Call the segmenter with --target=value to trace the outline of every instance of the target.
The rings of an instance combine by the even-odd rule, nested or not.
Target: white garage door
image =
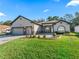
[[[23,35],[24,34],[23,29],[24,28],[13,28],[12,33],[12,34],[17,35]]]

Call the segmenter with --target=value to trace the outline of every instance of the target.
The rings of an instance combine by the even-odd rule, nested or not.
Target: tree
[[[62,17],[60,17],[59,20],[64,20],[64,18]]]
[[[12,21],[10,20],[6,20],[8,21],[3,22],[3,25],[7,25],[10,26]]]
[[[76,12],[75,15],[75,17],[79,17],[79,12]]]
[[[0,21],[0,25],[4,24],[3,23],[3,21]]]
[[[53,20],[53,17],[51,16],[50,15],[47,19],[47,21],[49,21]]]
[[[55,20],[59,20],[59,16],[52,16],[54,17],[50,16],[46,19],[49,21]]]
[[[71,14],[65,14],[63,18],[64,18],[65,21],[72,22],[73,18],[73,15]]]
[[[73,18],[72,23],[75,25],[73,26],[79,25],[79,12],[76,12],[75,15],[74,20]]]
[[[78,25],[79,25],[79,12],[76,12],[72,20],[71,30],[74,31],[74,27]]]
[[[42,19],[32,20],[37,23],[42,22],[46,21],[44,20],[46,19],[40,18]]]
[[[59,16],[53,16],[53,20],[59,20]]]

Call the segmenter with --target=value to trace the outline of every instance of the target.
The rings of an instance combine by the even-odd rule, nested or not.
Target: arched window
[[[59,26],[58,28],[58,32],[65,32],[65,27],[63,26]]]

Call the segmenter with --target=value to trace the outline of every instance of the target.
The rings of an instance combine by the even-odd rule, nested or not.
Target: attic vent
[[[20,19],[21,20],[22,20],[21,16]]]
[[[62,22],[59,23],[62,24]]]

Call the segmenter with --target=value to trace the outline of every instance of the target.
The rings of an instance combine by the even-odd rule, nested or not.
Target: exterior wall
[[[31,27],[26,27],[25,29],[25,33],[26,35],[30,35],[33,34],[32,31],[33,28]]]
[[[54,32],[58,31],[58,27],[60,26],[64,26],[65,27],[65,31],[68,32],[70,32],[70,24],[69,24],[65,22],[61,21],[59,22],[55,25],[54,26]]]
[[[54,29],[53,31],[53,26],[51,26],[51,31],[53,34]]]
[[[35,34],[40,31],[41,31],[41,26],[39,25],[34,24],[34,28],[33,31],[34,29],[34,34]]]
[[[76,26],[75,28],[75,32],[79,32],[79,26]]]
[[[34,24],[30,22],[30,21],[20,17],[21,18],[19,18],[13,23],[11,27],[21,27],[32,26]]]

